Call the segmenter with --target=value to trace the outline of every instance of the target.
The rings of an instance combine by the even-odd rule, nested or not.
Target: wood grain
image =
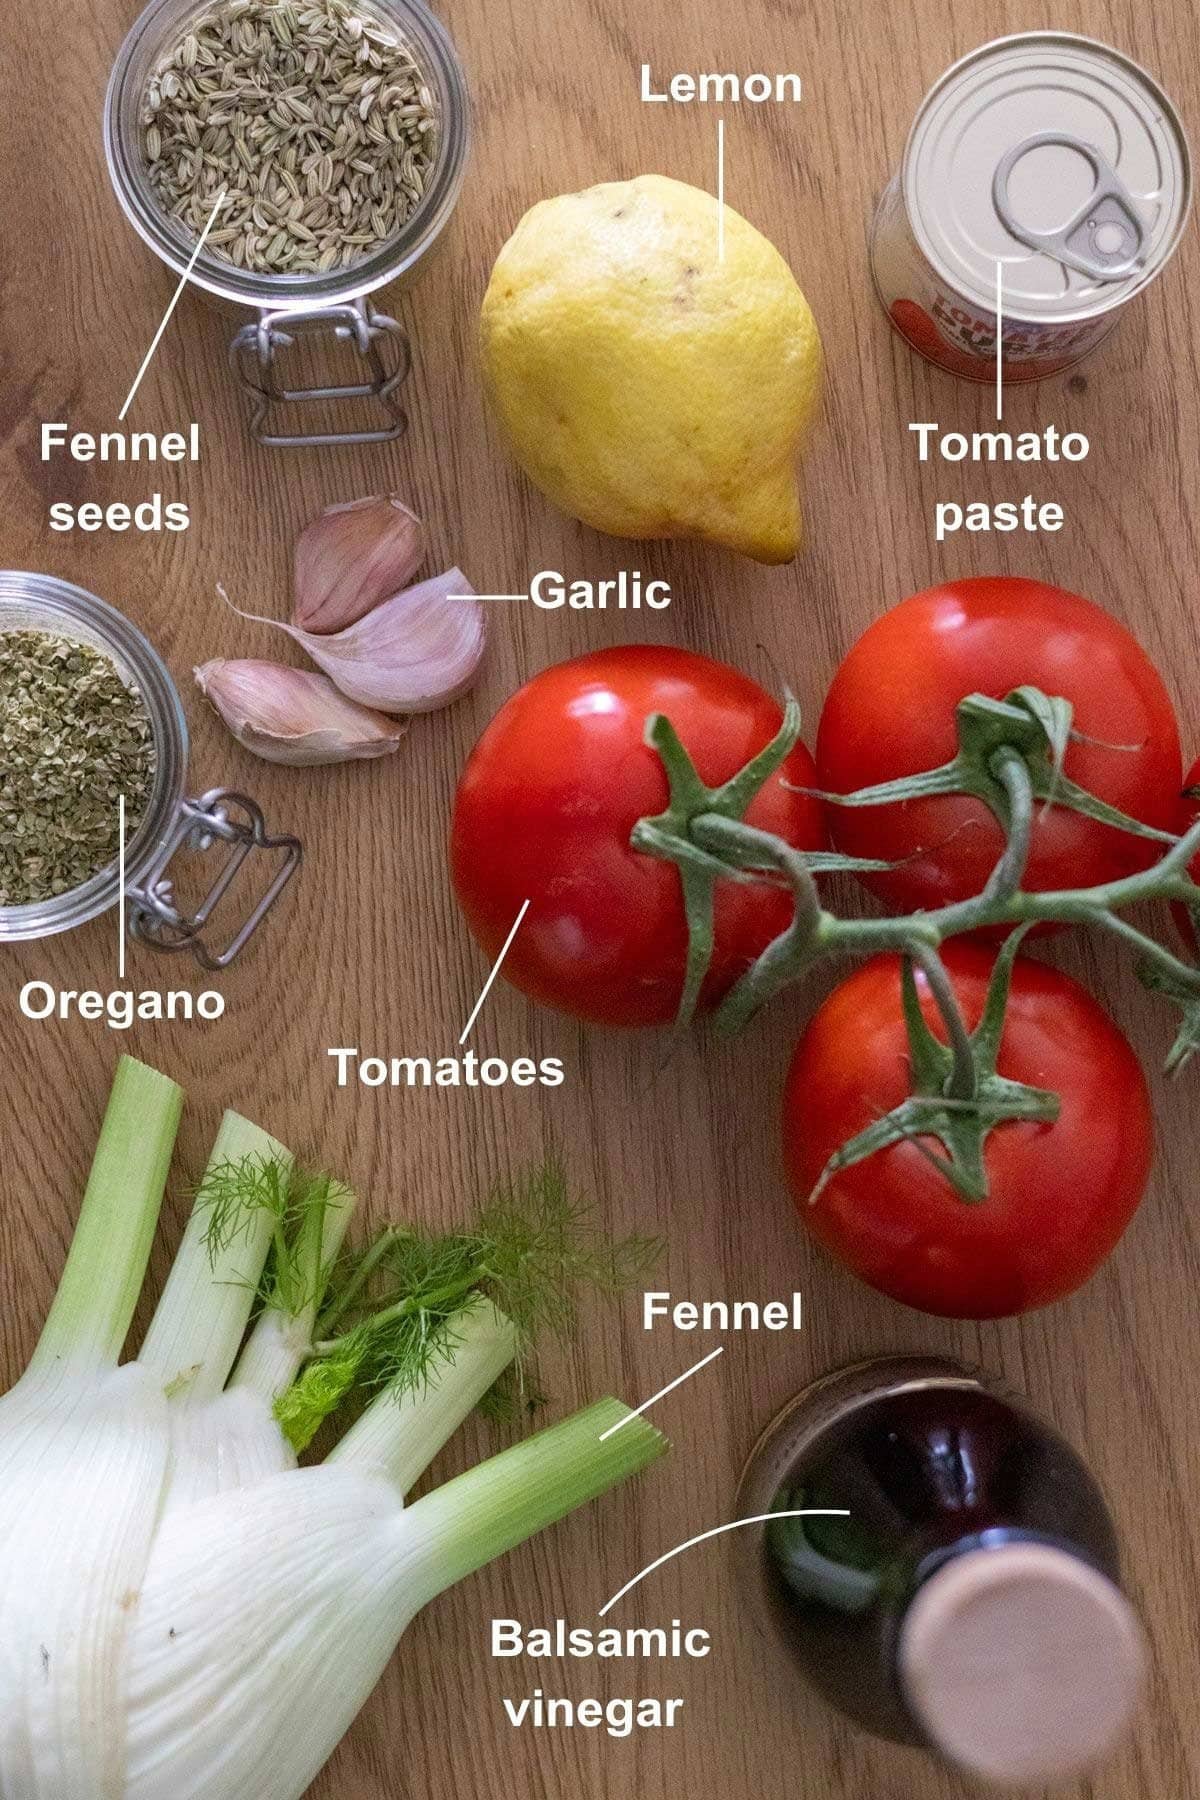
[[[951,1352],[988,1366],[1031,1395],[1087,1454],[1111,1496],[1156,1652],[1153,1697],[1134,1742],[1108,1771],[1069,1790],[1075,1800],[1191,1800],[1200,1793],[1200,1715],[1196,1700],[1200,1403],[1195,1375],[1197,1076],[1171,1089],[1155,1078],[1161,1145],[1152,1193],[1112,1264],[1072,1302],[1019,1322],[979,1327],[925,1321],[858,1288],[804,1243],[780,1181],[773,1118],[798,1006],[783,1000],[733,1048],[698,1042],[663,1069],[660,1041],[577,1030],[498,986],[475,1033],[480,1051],[562,1055],[572,1075],[559,1092],[337,1093],[326,1046],[410,1054],[451,1049],[486,971],[452,906],[442,851],[454,781],[471,743],[502,699],[540,666],[599,643],[655,636],[762,669],[764,645],[813,718],[836,658],[881,608],[944,575],[1003,571],[1036,574],[1092,596],[1133,627],[1169,674],[1190,744],[1200,735],[1196,614],[1200,249],[1194,232],[1167,274],[1080,373],[1009,395],[1008,422],[1087,431],[1089,462],[1034,474],[1029,485],[1068,510],[1060,536],[932,543],[933,499],[1023,493],[1015,473],[917,468],[905,427],[915,417],[966,430],[989,423],[990,398],[928,368],[891,335],[870,291],[864,229],[922,93],[951,59],[999,32],[1055,24],[1111,40],[1156,70],[1193,124],[1200,118],[1200,30],[1191,0],[1064,0],[1052,18],[1031,0],[852,0],[819,9],[787,0],[646,7],[637,0],[453,0],[446,9],[474,85],[479,139],[446,252],[398,305],[418,347],[408,439],[396,449],[275,455],[251,447],[224,358],[233,320],[186,296],[138,399],[133,423],[162,430],[199,417],[207,450],[199,470],[58,469],[54,494],[37,452],[40,420],[110,425],[170,293],[167,277],[125,226],[105,176],[98,124],[108,66],[133,15],[132,0],[28,1],[5,17],[0,95],[5,149],[0,414],[0,562],[62,574],[108,598],[152,634],[188,696],[196,784],[236,777],[307,844],[308,866],[281,914],[225,985],[229,1014],[219,1026],[131,1031],[20,1021],[15,994],[34,975],[73,988],[112,980],[113,922],[3,954],[2,1360],[6,1377],[21,1367],[54,1288],[116,1054],[124,1047],[169,1070],[189,1092],[178,1175],[195,1175],[224,1103],[235,1104],[351,1178],[372,1214],[452,1219],[488,1183],[556,1143],[613,1226],[670,1235],[663,1285],[693,1297],[805,1291],[808,1321],[800,1342],[748,1338],[660,1412],[678,1447],[669,1465],[441,1600],[415,1625],[377,1694],[314,1790],[321,1800],[641,1794],[645,1800],[739,1800],[784,1789],[795,1800],[950,1800],[971,1790],[925,1761],[852,1734],[798,1687],[758,1642],[721,1547],[673,1562],[642,1589],[637,1616],[694,1621],[715,1634],[712,1660],[662,1675],[547,1666],[546,1691],[660,1691],[688,1699],[679,1729],[629,1740],[511,1730],[500,1697],[539,1679],[486,1656],[491,1615],[584,1618],[653,1555],[728,1516],[741,1463],[759,1428],[806,1379],[847,1359],[893,1349]],[[801,109],[728,109],[728,201],[772,234],[799,275],[823,331],[831,371],[825,420],[805,467],[810,550],[794,568],[770,572],[687,546],[622,546],[562,519],[508,465],[485,417],[474,361],[475,317],[493,255],[526,206],[546,194],[652,169],[711,186],[716,126],[712,110],[640,106],[635,95],[642,60],[657,70],[799,68],[806,87]],[[430,518],[437,566],[456,560],[480,588],[517,592],[540,567],[599,577],[634,564],[673,581],[678,601],[666,616],[568,616],[499,608],[485,681],[450,714],[418,721],[395,761],[309,775],[263,767],[237,751],[189,688],[191,665],[214,655],[277,655],[278,643],[219,607],[216,581],[252,610],[285,611],[292,535],[323,503],[390,485]],[[608,1322],[598,1317],[551,1375],[561,1405],[610,1390],[643,1397],[687,1364],[693,1341],[642,1334],[632,1305]],[[194,527],[181,537],[51,535],[49,498],[136,498],[158,487],[191,503]],[[1152,1068],[1161,1062],[1169,1026],[1114,953],[1089,942],[1053,951],[1106,995]],[[154,1263],[160,1279],[183,1214],[176,1197]],[[444,1460],[451,1469],[484,1448],[474,1429]],[[162,981],[164,970],[139,955],[136,978]]]

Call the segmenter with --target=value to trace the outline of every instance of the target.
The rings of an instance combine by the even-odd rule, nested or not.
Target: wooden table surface
[[[16,992],[32,976],[72,988],[113,984],[114,923],[3,953],[5,1203],[0,1216],[3,1374],[23,1365],[55,1285],[116,1055],[125,1048],[170,1071],[188,1090],[176,1184],[153,1270],[160,1279],[221,1106],[233,1104],[319,1156],[358,1186],[370,1215],[452,1220],[490,1183],[555,1146],[615,1229],[661,1231],[670,1241],[660,1285],[692,1298],[805,1293],[802,1335],[748,1337],[656,1414],[677,1445],[669,1464],[442,1599],[414,1626],[377,1694],[313,1791],[324,1800],[641,1796],[646,1800],[739,1800],[784,1790],[794,1800],[948,1800],[971,1790],[921,1758],[857,1737],[787,1679],[754,1636],[725,1545],[691,1553],[645,1583],[628,1619],[703,1624],[718,1646],[710,1661],[670,1670],[493,1664],[486,1652],[491,1615],[587,1620],[620,1584],[663,1550],[730,1517],[738,1471],[757,1431],[805,1380],[853,1357],[893,1350],[948,1352],[988,1366],[1030,1395],[1085,1452],[1109,1492],[1156,1653],[1152,1701],[1130,1746],[1076,1800],[1188,1800],[1200,1794],[1197,1664],[1200,1389],[1196,1376],[1198,1074],[1154,1087],[1161,1138],[1153,1188],[1113,1262],[1073,1301],[1019,1321],[979,1327],[926,1320],[859,1288],[797,1231],[777,1163],[777,1093],[805,1001],[779,1001],[734,1049],[699,1040],[663,1072],[661,1040],[580,1030],[497,985],[474,1035],[480,1053],[561,1055],[570,1077],[559,1091],[336,1092],[328,1045],[407,1055],[451,1051],[486,971],[451,902],[443,847],[454,781],[473,740],[508,693],[543,665],[600,644],[653,636],[760,669],[764,645],[814,717],[844,648],[883,608],[940,577],[990,571],[1036,575],[1092,596],[1134,628],[1169,676],[1190,748],[1200,739],[1196,615],[1200,241],[1194,231],[1166,276],[1079,372],[1008,396],[1008,423],[1087,431],[1094,447],[1085,465],[1032,471],[918,469],[905,427],[911,418],[987,427],[992,397],[929,369],[890,333],[869,288],[865,227],[922,94],[951,59],[1001,31],[1057,25],[1108,39],[1156,70],[1194,127],[1200,119],[1200,29],[1189,1],[1065,0],[1055,15],[1025,0],[855,0],[818,9],[787,0],[646,7],[637,0],[452,0],[447,9],[478,103],[478,143],[446,251],[398,306],[417,343],[409,437],[398,447],[283,455],[252,448],[224,359],[231,321],[185,295],[129,421],[159,431],[200,419],[205,453],[199,469],[42,466],[39,422],[109,428],[161,313],[170,283],[121,217],[106,179],[98,124],[104,83],[134,0],[28,1],[3,24],[0,93],[5,152],[0,562],[71,578],[122,608],[155,639],[187,696],[195,783],[242,782],[306,842],[307,867],[278,916],[228,979],[222,1023],[131,1030],[20,1020]],[[776,239],[813,303],[829,357],[828,403],[805,470],[810,547],[795,567],[771,571],[690,546],[623,546],[564,520],[509,465],[485,417],[475,359],[475,318],[493,255],[527,205],[548,194],[650,170],[713,185],[715,111],[637,103],[641,61],[659,73],[706,68],[799,69],[806,88],[801,108],[727,108],[728,200]],[[552,615],[524,606],[498,608],[484,680],[451,712],[416,722],[397,759],[325,772],[271,769],[238,750],[190,687],[191,665],[212,656],[277,655],[279,642],[219,606],[218,580],[249,609],[285,613],[292,534],[325,503],[391,487],[429,518],[437,566],[457,561],[480,590],[519,591],[540,567],[605,577],[628,565],[671,578],[678,600],[666,615]],[[641,1399],[701,1354],[695,1339],[643,1334],[633,1300],[609,1320],[598,1314],[549,1373],[559,1409],[607,1391]],[[680,1727],[617,1742],[591,1732],[513,1731],[500,1701],[540,1683],[549,1691],[686,1695]],[[934,498],[1019,497],[1026,486],[1068,510],[1060,535],[932,542]],[[193,527],[178,536],[50,534],[50,499],[136,499],[156,487],[191,504]],[[1052,953],[1104,995],[1153,1068],[1161,1063],[1171,1025],[1108,946],[1070,942]],[[135,985],[203,981],[141,952],[130,963]],[[443,1460],[450,1470],[486,1445],[473,1427]]]

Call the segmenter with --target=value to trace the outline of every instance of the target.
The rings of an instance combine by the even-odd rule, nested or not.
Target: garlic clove
[[[407,722],[387,718],[347,699],[325,675],[252,659],[230,660],[214,659],[193,670],[197,684],[239,743],[266,761],[297,766],[326,765],[350,760],[377,758],[395,752],[407,728]]]
[[[324,633],[336,632],[359,619],[410,581],[426,556],[425,531],[421,521],[396,495],[370,497],[328,507],[300,533],[295,549],[293,622],[302,629]]]
[[[428,712],[444,706],[468,690],[476,678],[486,642],[485,607],[457,567],[388,598],[360,620],[333,634],[310,633],[292,624],[242,612],[238,615],[286,631],[349,698],[386,713]]]

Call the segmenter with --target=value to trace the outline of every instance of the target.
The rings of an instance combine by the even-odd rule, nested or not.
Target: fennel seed
[[[199,239],[222,187],[227,191],[217,228],[206,242],[214,257],[253,271],[274,274],[319,274],[339,264],[349,267],[398,234],[422,202],[438,148],[436,107],[425,77],[409,48],[378,17],[354,11],[347,0],[220,0],[191,21],[147,81],[139,118],[142,153],[150,186],[163,211],[194,239]],[[278,223],[268,231],[262,222],[268,206],[288,209],[289,228],[281,244]]]
[[[153,784],[155,757],[150,720],[139,691],[125,683],[111,659],[91,646],[35,629],[0,632],[0,907],[40,903],[79,887],[116,860],[119,848],[119,796],[125,795],[128,837],[144,815]]]

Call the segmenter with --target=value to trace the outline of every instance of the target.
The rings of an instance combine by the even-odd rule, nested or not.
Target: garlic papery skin
[[[297,766],[314,766],[381,757],[395,752],[408,726],[349,700],[325,675],[253,659],[217,660],[206,662],[194,670],[196,683],[241,745],[266,761]]]
[[[302,630],[291,624],[244,613],[239,615],[287,632],[349,698],[386,713],[432,712],[464,694],[474,683],[486,644],[485,607],[457,567],[390,597],[359,621],[336,633],[323,635]]]
[[[376,496],[330,506],[299,535],[295,549],[293,623],[302,629],[326,634],[336,632],[361,618],[390,595],[406,586],[425,559],[426,547],[424,524],[396,495]]]

